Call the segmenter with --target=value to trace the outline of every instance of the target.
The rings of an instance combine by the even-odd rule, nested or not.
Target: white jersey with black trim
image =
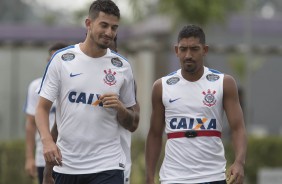
[[[47,67],[39,93],[43,97],[51,101],[57,100],[57,109],[56,114],[58,129],[58,137],[57,144],[62,154],[62,160],[63,166],[53,168],[56,172],[68,174],[82,174],[95,173],[103,171],[117,169],[124,170],[126,160],[125,155],[120,144],[120,137],[119,124],[116,117],[117,113],[115,109],[103,108],[102,104],[97,101],[100,95],[108,93],[114,93],[119,96],[119,100],[123,103],[125,107],[132,107],[135,103],[134,82],[131,68],[127,60],[118,54],[108,49],[104,56],[97,58],[92,58],[84,54],[81,50],[79,44],[77,44],[55,52]]]
[[[188,130],[213,130],[222,131],[223,119],[224,112],[223,107],[223,82],[224,74],[214,70],[204,67],[204,71],[203,75],[198,81],[192,82],[185,80],[182,76],[181,69],[170,75],[162,78],[162,99],[165,109],[165,133],[180,132]],[[191,184],[221,180],[225,180],[225,170],[226,162],[224,154],[224,149],[221,138],[217,137],[212,137],[205,136],[201,137],[187,138],[185,137],[168,139],[166,143],[165,156],[160,172],[160,180],[162,184],[180,183]]]
[[[43,78],[37,78],[31,82],[28,88],[28,90],[25,107],[24,108],[24,112],[32,116],[35,116],[36,108],[37,105],[39,100],[39,96],[37,92],[35,91],[39,89],[42,79]],[[43,147],[38,130],[36,133],[35,140],[36,147],[35,156],[35,163],[37,167],[44,167],[45,165],[45,160],[43,154]],[[55,108],[56,110],[55,103],[54,103],[50,111],[49,118],[49,123],[50,129],[51,129],[55,121]]]

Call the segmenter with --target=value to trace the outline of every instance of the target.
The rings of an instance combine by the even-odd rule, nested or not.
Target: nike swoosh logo
[[[74,77],[82,74],[83,73],[74,74],[70,73],[70,77]]]
[[[169,99],[170,104],[171,103],[176,101],[180,99],[181,98],[177,98],[175,99]]]

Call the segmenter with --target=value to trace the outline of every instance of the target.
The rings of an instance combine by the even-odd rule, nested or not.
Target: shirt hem
[[[204,178],[205,177],[190,179],[184,179],[184,178],[180,180],[178,179],[170,179],[160,180],[160,183],[163,184],[171,184],[175,183],[182,184],[190,184],[201,183],[217,181],[225,180],[226,178],[225,173],[223,173],[223,174],[215,176],[212,176]]]
[[[59,166],[55,166],[53,170],[58,173],[67,174],[88,174],[97,173],[105,171],[114,170],[124,170],[124,168],[115,167],[104,169],[88,170],[89,169],[85,170],[80,170],[82,169],[78,168],[75,170],[71,169],[73,170],[60,169],[60,168],[58,169]]]

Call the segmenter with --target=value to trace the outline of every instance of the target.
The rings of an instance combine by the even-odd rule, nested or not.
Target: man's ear
[[[85,25],[88,31],[89,29],[90,31],[91,23],[91,19],[89,18],[88,17],[85,21]]]
[[[209,46],[208,45],[204,45],[204,56],[208,53],[209,49]]]
[[[178,46],[179,45],[175,44],[174,49],[177,56],[178,53]]]

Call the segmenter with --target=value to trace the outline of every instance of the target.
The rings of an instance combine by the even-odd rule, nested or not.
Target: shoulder
[[[206,80],[210,82],[223,81],[224,77],[224,74],[221,72],[217,70],[205,67],[204,71],[204,75],[205,79]]]
[[[235,79],[230,75],[226,74],[224,76],[224,84],[227,83],[225,84],[232,83],[236,84],[236,83]]]
[[[157,80],[156,80],[153,85],[152,93],[152,97],[153,101],[158,100],[156,99],[161,98],[162,94],[162,80],[161,78]]]
[[[173,72],[172,72],[165,76],[164,76],[161,78],[164,84],[162,85],[173,85],[179,82],[180,81],[180,77],[178,73],[181,71],[178,70]]]
[[[158,88],[162,86],[162,79],[160,79],[162,78],[158,79],[154,82],[153,87],[154,88]]]
[[[121,54],[109,49],[110,51],[109,53],[111,61],[112,64],[117,67],[129,67],[130,65],[130,63],[129,63],[127,58],[122,55]]]
[[[235,92],[237,92],[238,88],[237,90],[237,85],[235,79],[230,75],[225,74],[224,76],[223,85],[224,93]]]
[[[223,74],[223,73],[217,70],[211,68],[207,68],[209,72],[216,74]]]
[[[77,51],[76,50],[75,45],[71,45],[62,49],[57,50],[52,56],[50,61],[51,61],[55,58],[63,61],[69,61],[73,60],[76,56]]]

